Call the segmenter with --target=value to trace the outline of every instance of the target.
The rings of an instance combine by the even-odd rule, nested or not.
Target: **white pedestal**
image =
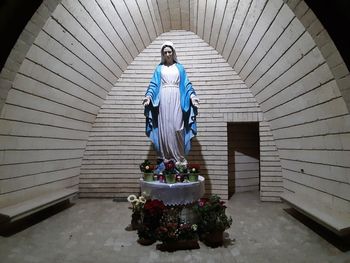
[[[140,180],[141,192],[144,192],[152,198],[150,199],[157,199],[162,201],[166,205],[183,205],[190,204],[196,201],[204,195],[205,190],[204,185],[205,180],[203,176],[199,176],[197,182],[180,183],[176,183],[172,184],[161,183],[157,181],[149,182],[145,181],[141,178]]]

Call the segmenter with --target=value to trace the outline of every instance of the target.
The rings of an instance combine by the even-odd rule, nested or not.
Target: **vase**
[[[166,179],[166,183],[171,184],[177,183],[176,182],[176,174],[167,174],[165,175]]]
[[[143,181],[149,181],[147,182],[153,181],[154,177],[153,173],[144,173],[143,179],[145,180]]]
[[[199,240],[194,239],[192,240],[178,240],[170,242],[164,242],[161,244],[157,244],[156,249],[163,251],[171,252],[179,250],[184,250],[199,249],[200,247],[198,241]]]
[[[139,226],[140,228],[141,222],[141,217],[139,216],[135,217],[137,216],[132,216],[131,225],[131,230],[138,230]]]
[[[197,182],[198,180],[198,173],[190,173],[189,176],[189,181],[192,182]]]
[[[218,247],[223,245],[223,237],[224,231],[218,230],[216,231],[210,232],[205,234],[202,240],[206,245],[213,248]]]

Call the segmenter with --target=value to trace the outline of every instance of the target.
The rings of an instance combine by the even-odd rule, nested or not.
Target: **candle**
[[[159,177],[159,182],[164,183],[165,181],[164,175],[160,174]]]

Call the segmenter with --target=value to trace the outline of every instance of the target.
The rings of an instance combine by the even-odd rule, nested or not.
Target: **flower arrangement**
[[[188,165],[187,161],[183,161],[185,162],[176,162],[175,165],[177,171],[181,174],[187,174],[188,172]]]
[[[160,221],[160,225],[157,229],[157,239],[163,243],[158,245],[157,244],[157,249],[164,251],[174,251],[180,249],[192,249],[199,248],[197,230],[197,225],[189,223],[182,222],[180,219],[181,207],[171,207],[164,210],[163,215]]]
[[[167,162],[165,162],[165,170],[164,168],[163,174],[175,174],[176,172],[175,167],[176,167],[174,162],[175,161],[171,160]]]
[[[197,225],[195,224],[184,223],[170,222],[166,222],[168,223],[163,223],[157,230],[158,241],[159,240],[165,243],[169,243],[174,242],[181,240],[196,240],[197,238]]]
[[[200,168],[199,164],[193,164],[189,165],[189,180],[190,182],[194,182],[198,181],[198,176],[200,169]]]
[[[201,198],[198,202],[194,208],[199,220],[199,228],[201,232],[223,231],[227,229],[231,226],[232,222],[232,218],[227,216],[225,213],[226,208],[225,203],[218,195],[213,195],[208,198]]]
[[[139,196],[141,197],[136,197],[136,195],[132,195],[134,194],[130,195],[129,195],[127,199],[132,205],[132,207],[133,211],[138,210],[141,208],[142,208],[143,204],[147,203],[146,202],[146,197],[143,195]]]
[[[146,173],[146,166],[152,165],[151,164],[151,162],[147,159],[145,160],[143,160],[145,161],[141,163],[139,167],[140,167],[140,171],[144,173],[145,171]]]
[[[175,207],[172,207],[165,210],[161,219],[159,228],[157,230],[157,236],[158,240],[165,242],[175,241],[178,237],[178,223],[179,213],[180,215],[179,209]]]
[[[146,197],[142,195],[140,197],[136,197],[136,195],[129,195],[127,199],[131,204],[132,206],[129,208],[133,210],[132,211],[131,228],[134,230],[138,228],[140,226],[141,222],[141,216],[144,204],[146,203]]]
[[[149,160],[145,160],[144,162],[140,164],[140,168],[141,172],[146,173],[153,173],[154,169],[154,165],[152,165],[152,164]]]
[[[182,206],[165,206],[163,202],[157,199],[152,200],[142,196],[138,198],[134,195],[129,195],[128,200],[133,206],[133,212],[141,214],[140,226],[137,228],[138,242],[143,245],[148,245],[152,244],[158,240],[163,243],[157,245],[157,249],[164,251],[173,251],[183,249],[194,249],[199,248],[198,237],[207,245],[211,247],[216,247],[223,244],[223,232],[232,225],[232,218],[225,213],[226,207],[225,202],[221,200],[219,196],[213,195],[208,198],[202,198],[190,208],[194,213],[192,220],[188,217],[183,217],[185,208]]]
[[[199,164],[193,164],[189,165],[187,161],[185,160],[181,162],[180,161],[176,162],[173,160],[164,161],[164,163],[162,159],[157,159],[157,165],[153,165],[150,160],[146,159],[140,165],[140,170],[143,174],[142,178],[145,181],[158,181],[162,183],[166,183],[171,184],[178,182],[197,182],[200,168]]]
[[[146,218],[147,216],[147,219],[160,219],[162,216],[165,206],[163,202],[159,200],[155,199],[151,200],[148,200],[145,202],[143,211],[144,213],[144,222]]]
[[[153,166],[150,161],[146,159],[143,163],[140,164],[140,169],[142,173],[143,171],[143,179],[146,181],[153,181],[154,164]]]
[[[205,243],[208,241],[207,243],[217,245],[221,245],[223,237],[223,232],[231,226],[232,222],[232,218],[227,216],[225,212],[226,207],[220,197],[216,195],[213,195],[208,198],[201,198],[198,202],[194,207],[194,210],[198,218],[198,228],[199,232],[204,239]],[[217,233],[220,239],[213,241],[215,242],[210,242],[210,238],[216,235]]]
[[[171,207],[164,210],[163,215],[160,221],[160,225],[157,230],[158,240],[165,242],[165,243],[169,242],[173,242],[179,240],[190,240],[197,239],[197,225],[183,222],[180,219],[180,215],[182,208],[180,207]]]
[[[154,243],[157,239],[156,234],[156,230],[159,226],[159,223],[161,218],[163,214],[163,210],[165,209],[165,206],[163,202],[159,200],[153,199],[155,200],[147,200],[144,204],[141,215],[141,219],[142,223],[140,227],[138,228],[138,232],[139,240],[148,240],[153,241],[150,243]]]
[[[176,168],[174,161],[171,160],[165,163],[165,168],[163,172],[164,175],[167,183],[171,184],[176,182],[176,173],[177,173],[175,168]]]

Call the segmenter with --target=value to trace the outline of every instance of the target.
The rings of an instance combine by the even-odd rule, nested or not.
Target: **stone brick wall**
[[[275,143],[273,135],[271,131],[269,123],[263,119],[259,124],[260,144],[260,199],[263,201],[278,201],[280,196],[281,192],[283,192],[283,184],[282,169],[278,150]]]
[[[144,51],[139,54],[122,75],[107,97],[98,114],[90,134],[81,169],[80,186],[80,195],[84,197],[121,197],[133,193],[138,193],[140,173],[138,165],[146,158],[155,160],[155,153],[151,147],[151,143],[145,135],[145,120],[141,100],[148,86],[155,67],[160,61],[160,46],[166,40],[172,40],[175,44],[179,60],[185,67],[189,77],[201,100],[200,111],[198,118],[198,136],[193,142],[189,161],[201,164],[202,175],[207,179],[206,188],[207,194],[213,193],[221,195],[224,199],[228,197],[228,169],[227,122],[259,122],[262,118],[261,111],[250,91],[221,55],[196,35],[191,32],[181,30],[160,34]],[[259,190],[259,159],[254,162],[247,162],[245,166],[251,166],[251,170],[256,170],[254,190]],[[278,200],[275,193],[264,188],[263,197]],[[240,173],[237,183],[247,181],[251,175],[247,173]],[[262,144],[260,149],[264,152],[269,150],[269,146]],[[238,191],[245,191],[254,189],[241,187]],[[263,168],[265,176],[268,171]],[[267,177],[264,184],[269,182]]]
[[[347,105],[348,109],[350,109],[350,76],[349,71],[342,58],[334,43],[327,32],[314,13],[307,5],[304,0],[283,0],[291,9],[312,37],[327,63],[336,81],[340,91]]]
[[[161,33],[176,29],[192,31],[212,47],[213,51],[222,55],[221,61],[226,61],[254,96],[263,113],[255,114],[243,112],[223,112],[223,121],[261,120],[257,117],[263,115],[271,130],[282,167],[283,189],[298,194],[306,194],[311,200],[319,200],[337,210],[350,211],[349,160],[350,139],[349,96],[349,75],[329,36],[303,1],[261,0],[235,0],[231,1],[179,0],[170,1],[156,0],[65,0],[59,3],[53,0],[46,0],[38,10],[19,39],[1,74],[1,89],[2,109],[0,120],[1,161],[0,165],[1,185],[0,205],[16,202],[55,188],[77,187],[81,164],[89,134],[95,123],[95,119],[108,94],[127,68]],[[218,185],[209,186],[218,193],[228,192],[226,188]],[[221,170],[217,176],[223,178]],[[230,105],[236,102],[228,100]],[[210,63],[217,63],[214,58]]]

